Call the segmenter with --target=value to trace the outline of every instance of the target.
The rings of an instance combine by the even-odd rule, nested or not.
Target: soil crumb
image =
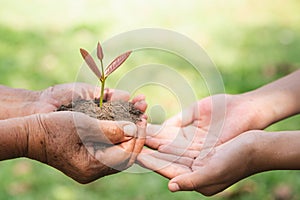
[[[132,103],[131,102],[119,101],[113,101],[103,102],[103,104],[101,108],[99,106],[99,100],[89,100],[79,99],[74,101],[68,105],[63,105],[56,111],[70,111],[81,112],[90,116],[91,117],[96,118],[100,120],[127,121],[131,122],[136,123],[141,120],[140,116],[143,114],[140,110],[136,109]]]

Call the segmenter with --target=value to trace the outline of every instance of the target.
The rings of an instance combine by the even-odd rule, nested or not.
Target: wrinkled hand
[[[106,175],[112,174],[125,169],[131,166],[144,145],[145,139],[145,131],[146,123],[145,116],[142,116],[143,120],[135,125],[129,122],[115,122],[95,119],[81,113],[71,112],[59,112],[46,114],[36,115],[31,116],[37,119],[28,125],[36,134],[31,137],[31,143],[29,147],[28,157],[35,159],[48,164],[56,168],[80,183],[87,183]],[[89,99],[99,98],[99,88],[83,83],[74,83],[72,84],[63,84],[48,88],[40,93],[39,100],[34,105],[38,113],[47,113],[57,109],[60,105],[69,103],[74,99],[80,98]],[[110,89],[105,89],[104,95],[104,99],[111,101],[116,100],[121,100],[128,101],[130,97],[128,92]],[[132,102],[136,108],[144,112],[147,106],[143,95],[135,97]]]
[[[53,112],[55,113],[42,114],[29,116],[30,119],[27,126],[29,130],[28,148],[27,157],[40,161],[54,167],[80,183],[87,183],[97,179],[106,175],[112,174],[125,169],[131,166],[144,145],[145,136],[146,120],[143,119],[135,125],[133,123],[121,121],[115,122],[95,119],[81,113],[73,112]],[[139,96],[131,100],[138,109],[146,109],[146,105],[143,96]]]
[[[212,149],[210,149],[209,154],[203,157],[198,150],[198,156],[196,155],[196,151],[191,149],[182,149],[178,147],[167,148],[167,151],[160,149],[160,151],[155,151],[148,149],[144,149],[138,157],[139,164],[156,172],[170,179],[169,186],[169,191],[189,191],[194,190],[208,196],[213,195],[223,190],[242,179],[257,172],[252,162],[254,152],[252,149],[252,145],[255,141],[256,136],[256,131],[249,131],[224,144],[218,146]],[[178,152],[184,152],[184,156],[178,156]],[[194,145],[193,140],[190,144]]]
[[[62,84],[51,87],[39,92],[38,99],[31,105],[31,109],[34,110],[34,113],[46,113],[54,111],[62,105],[68,105],[72,100],[80,98],[90,100],[88,99],[92,99],[99,98],[100,92],[100,88],[84,83],[70,83],[66,84]],[[128,101],[130,97],[128,92],[123,91],[119,90],[109,89],[105,89],[104,94],[104,100],[114,100],[114,98],[121,99],[125,101]]]

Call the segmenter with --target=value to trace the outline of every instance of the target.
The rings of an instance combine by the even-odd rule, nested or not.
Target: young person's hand
[[[138,156],[138,163],[143,166],[156,172],[170,179],[169,186],[170,191],[179,191],[194,190],[208,196],[213,195],[223,190],[242,179],[256,173],[272,170],[300,169],[300,152],[299,148],[300,142],[300,131],[290,131],[269,133],[262,131],[253,131],[246,132],[227,142],[211,149],[205,157],[201,156],[201,151],[198,151],[198,157],[196,149],[182,149],[178,146],[156,151],[149,149],[143,149],[142,153]],[[184,152],[184,155],[178,156],[178,152]],[[191,141],[191,146],[196,145],[194,141]],[[191,132],[186,132],[187,135]]]
[[[243,94],[235,95],[219,94],[200,100],[190,107],[167,121],[162,125],[148,125],[147,130],[147,139],[145,144],[153,150],[144,149],[138,157],[138,164],[153,170],[169,178],[173,178],[168,185],[171,191],[186,190],[196,190],[207,195],[215,194],[241,179],[257,172],[276,169],[300,169],[299,152],[297,147],[299,143],[299,132],[294,132],[263,134],[259,131],[249,131],[257,129],[263,129],[275,122],[293,115],[300,113],[300,83],[299,79],[300,70],[255,90]],[[259,134],[255,141],[252,137]],[[245,162],[250,164],[245,166]]]
[[[265,128],[271,124],[287,117],[300,113],[300,101],[297,100],[300,98],[300,81],[298,80],[300,75],[300,70],[293,73],[274,82],[252,91],[242,94],[233,95],[223,94],[214,95],[200,100],[165,122],[163,125],[148,125],[147,130],[148,139],[146,143],[149,147],[157,149],[169,147],[183,146],[188,149],[190,136],[197,142],[197,149],[207,148],[224,143],[244,132],[250,130],[260,130]],[[192,134],[186,135],[185,132],[192,132]],[[161,129],[164,131],[159,131]]]
[[[179,147],[184,151],[180,153],[178,148],[177,156],[186,153],[184,149],[193,149],[197,152],[203,148],[207,148],[221,144],[238,135],[245,131],[261,127],[258,112],[259,112],[251,101],[242,95],[235,95],[219,94],[202,99],[192,105],[180,113],[171,118],[161,125],[148,124],[147,129],[147,136],[146,145],[155,149],[167,151],[168,148]],[[191,146],[191,141],[193,141],[193,146]]]

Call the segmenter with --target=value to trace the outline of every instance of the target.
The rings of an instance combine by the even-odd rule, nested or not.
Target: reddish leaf
[[[129,52],[124,53],[113,60],[105,70],[105,75],[106,77],[116,70],[124,61],[128,58],[132,51],[127,51]]]
[[[97,57],[98,57],[101,62],[103,58],[104,57],[102,48],[99,42],[98,41],[97,50]]]
[[[94,60],[90,54],[85,50],[84,49],[80,49],[80,52],[83,58],[89,67],[100,80],[102,76],[101,73],[98,68]]]

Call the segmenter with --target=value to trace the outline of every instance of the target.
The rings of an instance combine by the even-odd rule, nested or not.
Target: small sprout
[[[101,83],[101,90],[99,103],[99,107],[102,107],[103,101],[104,92],[105,82],[108,76],[123,64],[133,51],[129,51],[125,53],[124,53],[117,57],[107,66],[105,70],[104,71],[103,62],[103,58],[104,56],[102,48],[99,42],[98,41],[97,50],[97,56],[100,61],[101,67],[101,72],[100,72],[99,68],[90,54],[85,50],[80,48],[80,52],[83,58],[89,67],[97,77]]]
[[[104,60],[103,59],[103,52],[102,48],[100,44],[100,42],[98,42],[97,47],[97,56],[100,61]]]

